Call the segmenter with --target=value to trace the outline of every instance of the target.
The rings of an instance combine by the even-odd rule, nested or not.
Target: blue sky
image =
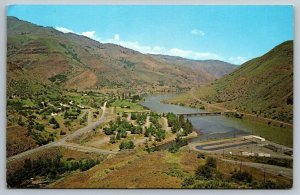
[[[255,57],[261,56],[275,46],[285,41],[294,39],[294,15],[292,6],[131,6],[109,6],[105,5],[101,6],[65,5],[18,5],[16,6],[9,6],[7,10],[7,15],[16,17],[43,26],[51,26],[63,32],[71,32],[83,35],[105,43],[113,43],[137,50],[143,53],[148,53],[174,55],[192,59],[218,59],[236,64],[240,64]]]

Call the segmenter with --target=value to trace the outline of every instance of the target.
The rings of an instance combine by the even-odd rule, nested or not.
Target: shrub
[[[131,120],[136,120],[137,118],[137,114],[135,113],[131,113]]]
[[[211,157],[208,157],[205,164],[206,165],[200,166],[196,169],[195,174],[198,179],[218,179],[222,177],[222,174],[216,169],[217,167],[216,159]]]
[[[229,182],[217,180],[204,181],[202,180],[200,181],[196,181],[194,185],[193,184],[192,188],[199,189],[227,189],[235,187],[233,186],[229,183]]]
[[[103,130],[106,135],[110,135],[114,134],[114,129],[113,129],[109,127],[105,127],[104,129],[103,127]]]
[[[205,159],[205,155],[201,153],[198,153],[197,156],[197,158]]]
[[[215,158],[212,157],[208,157],[206,161],[206,165],[210,167],[215,168],[217,167],[217,163]]]
[[[246,172],[235,171],[232,175],[231,177],[233,180],[245,182],[250,183],[252,182],[252,175]]]
[[[122,150],[129,149],[133,149],[135,146],[133,142],[131,141],[122,141],[119,146],[119,149]]]
[[[163,140],[164,138],[165,140],[166,132],[164,129],[158,129],[155,135],[156,139],[156,141],[160,141],[159,142]]]
[[[186,188],[187,187],[193,185],[195,182],[194,178],[190,176],[191,177],[187,177],[183,179],[185,180],[182,182],[182,187]]]
[[[168,150],[169,152],[174,153],[178,152],[180,147],[175,143],[173,142]]]
[[[203,179],[201,178],[208,179],[212,179],[214,175],[213,176],[214,171],[213,168],[206,165],[202,166],[200,166],[196,169],[195,174],[198,179]]]

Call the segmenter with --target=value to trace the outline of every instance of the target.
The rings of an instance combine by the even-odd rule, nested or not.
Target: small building
[[[65,104],[59,103],[60,106],[65,107],[70,107],[70,106]]]
[[[243,153],[242,151],[242,156],[255,156],[255,154],[251,152],[248,152],[244,151]]]
[[[261,157],[271,157],[271,155],[267,153],[258,153],[258,156]]]
[[[242,137],[246,140],[249,140],[259,142],[265,142],[266,141],[265,138],[260,137],[260,136],[253,135],[250,135]]]
[[[79,108],[84,109],[85,107],[81,105],[77,105]]]
[[[257,136],[253,135],[253,138],[258,140],[262,142],[265,142],[266,141],[265,138],[264,138]]]

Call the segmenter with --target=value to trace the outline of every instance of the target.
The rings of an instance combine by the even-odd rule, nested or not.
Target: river
[[[245,135],[248,135],[251,130],[246,127],[227,117],[221,116],[191,116],[187,118],[192,122],[194,129],[196,129],[199,135],[198,137],[193,139],[192,141],[196,141],[212,139],[216,139],[227,138]],[[161,103],[162,100],[170,98],[175,94],[161,94],[159,95],[155,95],[146,97],[144,102],[141,103],[142,105],[147,107],[151,110],[155,112],[161,113],[165,113],[172,112],[176,114],[189,113],[202,112],[206,112],[205,110],[197,109],[184,106],[174,105]]]

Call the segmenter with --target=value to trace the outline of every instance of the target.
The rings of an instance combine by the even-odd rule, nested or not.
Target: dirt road
[[[21,153],[7,158],[7,163],[8,163],[15,160],[20,159],[35,153],[39,151],[45,150],[52,147],[59,146],[66,144],[67,144],[66,141],[70,141],[81,136],[86,133],[86,132],[95,128],[104,122],[105,117],[106,105],[107,102],[106,101],[101,109],[103,110],[101,117],[100,116],[99,120],[84,127],[79,129],[73,133],[61,139],[39,147]],[[112,152],[110,151],[105,151],[108,152]]]

